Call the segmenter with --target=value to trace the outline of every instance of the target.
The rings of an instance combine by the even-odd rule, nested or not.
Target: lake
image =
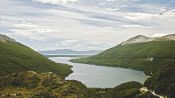
[[[111,67],[99,66],[88,64],[75,63],[68,61],[71,59],[75,59],[75,57],[52,57],[48,58],[56,62],[68,64],[72,66],[73,73],[66,77],[66,80],[76,80],[80,81],[88,87],[101,88],[107,88],[114,87],[122,83],[124,83],[130,81],[136,81],[141,83],[145,83],[144,82],[147,77],[142,71],[139,71],[130,69],[115,67]]]

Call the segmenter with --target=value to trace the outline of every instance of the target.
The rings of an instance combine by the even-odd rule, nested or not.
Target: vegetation
[[[53,72],[63,77],[64,77],[71,73],[72,72],[70,68],[71,66],[64,64],[58,64],[41,55],[28,47],[25,46],[19,43],[15,42],[0,42],[0,76],[5,75],[7,75],[11,73],[15,73],[20,71],[24,71],[31,70],[38,72]]]
[[[123,45],[119,45],[115,47],[105,51],[100,54],[93,56],[85,58],[75,59],[70,61],[82,63],[87,63],[99,65],[110,66],[117,67],[121,67],[130,68],[138,70],[144,70],[146,74],[152,75],[150,74],[156,72],[156,70],[165,65],[174,64],[175,64],[175,41],[151,41],[153,42],[136,43]]]
[[[173,64],[165,66],[161,68],[152,76],[146,80],[145,85],[148,88],[154,91],[158,94],[166,96],[169,98],[175,98],[175,63],[173,63]]]
[[[126,82],[128,83],[124,83],[114,88],[107,91],[106,92],[104,95],[104,98],[134,98],[140,94],[140,92],[141,94],[140,89],[143,85],[139,83],[135,82]]]
[[[150,93],[144,92],[144,93],[140,91],[140,88],[144,86],[143,85],[139,83],[135,82],[130,82],[122,84],[114,88],[103,89],[97,88],[88,88],[80,82],[71,80],[72,81],[67,81],[52,73],[51,72],[47,73],[37,73],[33,71],[28,71],[24,72],[14,73],[0,78],[0,97],[3,98],[14,97],[21,98],[25,97],[26,98],[145,98],[139,96],[153,96],[151,97],[144,97],[147,98],[158,98],[156,97]]]
[[[155,41],[140,43],[136,43],[123,45],[119,45],[104,52],[100,54],[94,56],[72,60],[73,62],[88,63],[100,65],[119,67],[131,68],[134,69],[141,70],[145,71],[145,73],[151,76],[151,77],[146,80],[145,85],[148,89],[155,91],[156,93],[161,95],[166,96],[169,98],[175,98],[175,70],[175,41],[169,41],[171,40],[167,41]],[[146,98],[149,96],[153,96],[148,94],[151,94],[147,92],[148,93],[140,98]]]
[[[21,98],[25,97],[30,98],[159,98],[153,95],[150,91],[142,91],[142,88],[145,87],[156,92],[158,94],[166,96],[169,98],[175,98],[175,51],[175,41],[154,41],[150,42],[129,44],[123,45],[119,45],[100,54],[90,57],[73,60],[72,61],[76,62],[98,64],[108,66],[117,66],[136,69],[140,70],[144,70],[148,74],[152,76],[147,79],[143,85],[137,82],[132,81],[130,82],[124,83],[114,88],[103,88],[105,89],[97,88],[88,88],[80,82],[76,81],[70,81],[64,80],[64,77],[71,73],[70,66],[63,64],[58,64],[41,55],[29,48],[8,38],[10,40],[1,39],[4,41],[0,41],[0,97],[3,98],[16,97]]]
[[[84,98],[84,96],[89,96],[86,94],[90,94],[88,90],[82,83],[75,81],[66,81],[61,78],[58,76],[52,73],[42,73],[40,74],[33,71],[29,71],[25,72],[21,72],[12,74],[5,77],[2,77],[0,80],[0,92],[1,98],[4,97],[4,98],[9,97],[10,97],[13,95],[15,95],[16,97],[39,98],[75,98],[79,97],[80,98]]]

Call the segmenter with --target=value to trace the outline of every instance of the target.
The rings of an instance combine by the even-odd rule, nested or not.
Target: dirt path
[[[139,90],[144,93],[144,92],[148,92],[149,91],[154,95],[160,98],[168,98],[166,96],[162,96],[157,94],[153,91],[148,90],[146,87],[144,87]]]

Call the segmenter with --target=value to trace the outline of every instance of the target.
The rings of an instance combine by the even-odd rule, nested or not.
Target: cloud
[[[43,3],[58,4],[61,3],[73,2],[71,3],[79,1],[77,0],[34,0],[32,1],[37,1]]]
[[[16,24],[13,26],[15,27],[19,28],[17,27],[22,28],[33,28],[37,27],[37,26],[31,23],[24,21],[20,22],[22,23]]]
[[[161,17],[162,16],[161,18],[167,19],[168,18],[172,18],[174,21],[175,15],[175,9],[170,9],[172,10],[169,10],[163,13],[162,13]]]
[[[157,33],[152,36],[153,37],[159,37],[167,35],[168,34],[162,33]]]
[[[174,25],[175,23],[175,12],[174,8],[162,5],[163,4],[144,2],[141,0],[138,1],[132,0],[72,0],[12,0],[3,0],[0,4],[1,9],[0,10],[0,33],[6,34],[15,39],[38,50],[41,49],[71,48],[80,50],[87,49],[106,49],[110,47],[114,46],[127,39],[133,36],[140,34],[150,36],[161,33],[165,34],[169,34],[175,31]],[[40,1],[42,3],[36,3]],[[70,3],[73,2],[73,4]]]
[[[106,10],[112,11],[116,11],[120,9],[118,8],[107,8]]]
[[[24,37],[28,39],[36,40],[41,41],[45,41],[49,39],[50,39],[49,36],[49,34],[55,32],[54,30],[48,29],[39,29],[25,30],[15,29],[11,29],[10,28],[11,32],[13,32],[13,33],[9,33],[10,36],[13,36]]]
[[[64,45],[69,45],[76,44],[80,42],[79,40],[66,40],[61,42],[63,46]]]
[[[141,28],[150,29],[151,27],[141,25],[135,24],[131,24],[133,25],[122,25],[122,27],[127,28]]]
[[[156,18],[160,15],[155,14],[145,13],[135,12],[137,13],[129,13],[125,16],[124,17],[124,18],[132,20],[147,20],[155,18]]]
[[[58,42],[52,45],[55,47],[52,47],[45,49],[47,50],[51,50],[58,49],[59,46],[59,49],[65,49],[80,50],[103,50],[113,46],[112,44],[106,43],[96,42],[92,42],[81,40],[74,40],[68,39],[70,40],[63,40]]]
[[[126,14],[127,15],[123,17],[130,20],[138,21],[141,20],[149,20],[160,19],[175,18],[175,9],[167,10],[164,8],[163,9],[159,9],[161,10],[160,13],[145,13],[141,12],[143,13],[139,12],[133,12]]]
[[[54,37],[55,36],[50,33],[55,33],[60,31],[56,30],[45,28],[41,26],[36,25],[26,21],[21,21],[20,23],[14,24],[12,28],[10,29],[8,29],[12,32],[8,35],[14,36],[18,36],[25,37],[29,39],[44,41],[48,39],[50,39],[50,37]]]

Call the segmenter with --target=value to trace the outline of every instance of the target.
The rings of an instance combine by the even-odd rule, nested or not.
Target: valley
[[[0,0],[0,85],[0,98],[175,98],[175,15],[175,0]]]
[[[1,74],[0,75],[0,96],[4,98],[9,97],[27,97],[31,98],[33,97],[56,98],[121,98],[174,98],[174,92],[175,88],[174,83],[174,72],[175,68],[174,64],[174,54],[175,44],[174,40],[156,41],[127,44],[125,45],[119,45],[94,56],[83,56],[83,58],[71,57],[63,57],[49,56],[49,59],[26,46],[6,36],[1,36],[0,48],[1,52],[0,65]],[[140,70],[145,71],[145,73],[150,76],[148,78],[143,72],[135,70]],[[90,65],[86,64],[80,64],[83,63],[90,63]],[[72,63],[74,62],[81,62],[79,63]],[[103,66],[96,66],[100,64]],[[132,69],[125,69],[130,68]]]

